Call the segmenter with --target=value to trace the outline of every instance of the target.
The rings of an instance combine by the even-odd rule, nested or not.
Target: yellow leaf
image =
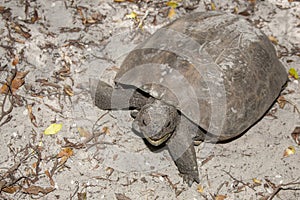
[[[198,185],[197,187],[197,191],[200,193],[203,193],[204,191],[204,189],[202,185]]]
[[[261,180],[254,178],[252,179],[255,184],[259,184],[260,185],[261,184]]]
[[[289,71],[289,75],[294,78],[297,79],[299,79],[299,76],[297,70],[294,68],[290,68]]]
[[[273,36],[269,36],[269,40],[274,44],[277,45],[278,43],[278,39]]]
[[[62,124],[52,124],[47,128],[46,129],[44,132],[45,135],[50,135],[58,133],[62,128]]]
[[[137,12],[136,14],[133,10],[131,13],[126,15],[126,17],[132,19],[136,19],[137,15]]]
[[[212,2],[211,5],[211,10],[214,10],[212,11],[216,10],[216,6],[215,3]]]
[[[289,146],[286,150],[285,148],[284,155],[282,156],[287,157],[291,155],[295,154],[295,147],[291,146]]]
[[[172,7],[171,7],[168,14],[168,18],[172,18],[175,14],[175,9]]]
[[[174,9],[178,7],[178,3],[174,1],[170,1],[166,3],[166,5]]]
[[[237,14],[239,10],[237,6],[235,6],[234,9],[234,13]]]

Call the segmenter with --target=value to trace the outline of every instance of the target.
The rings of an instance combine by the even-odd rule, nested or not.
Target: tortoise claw
[[[181,174],[182,177],[184,182],[188,184],[189,187],[191,187],[193,183],[193,182],[200,183],[200,178],[199,180],[198,172],[196,171],[193,171],[189,172],[185,174]]]

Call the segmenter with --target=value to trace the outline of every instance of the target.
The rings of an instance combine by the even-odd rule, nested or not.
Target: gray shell
[[[156,98],[175,106],[186,116],[201,127],[221,140],[225,140],[237,136],[246,130],[263,116],[278,96],[287,79],[287,74],[285,68],[278,60],[274,47],[264,33],[252,26],[244,19],[235,15],[215,11],[209,12],[194,13],[180,18],[156,32],[128,55],[123,62],[115,79],[116,83],[123,85],[131,85],[141,89]]]

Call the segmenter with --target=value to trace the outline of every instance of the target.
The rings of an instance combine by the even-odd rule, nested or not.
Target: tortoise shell
[[[115,78],[115,82],[119,85],[129,85],[140,89],[154,97],[174,106],[189,119],[220,140],[224,140],[238,136],[261,118],[275,101],[287,79],[287,72],[276,56],[276,51],[266,35],[260,30],[254,27],[242,17],[217,11],[195,13],[181,17],[157,31],[128,54]]]

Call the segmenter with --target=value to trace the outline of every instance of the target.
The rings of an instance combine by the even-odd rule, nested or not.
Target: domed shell
[[[240,16],[215,11],[195,13],[182,17],[157,31],[145,41],[130,52],[123,62],[115,79],[116,83],[123,85],[131,85],[141,89],[154,97],[177,107],[185,116],[205,130],[223,140],[237,136],[246,130],[263,116],[278,96],[287,79],[287,74],[285,69],[278,59],[273,46],[265,34],[251,25]]]

